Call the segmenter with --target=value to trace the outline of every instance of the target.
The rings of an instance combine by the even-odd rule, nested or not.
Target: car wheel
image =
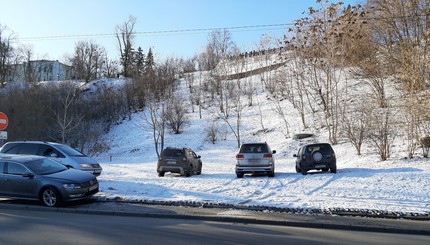
[[[41,202],[46,206],[50,207],[59,206],[61,202],[61,198],[58,192],[54,188],[50,187],[48,187],[43,190],[40,196]]]
[[[273,172],[269,172],[268,175],[268,177],[274,177],[275,175],[275,173]]]
[[[301,171],[296,164],[295,168],[297,173],[300,173]]]
[[[164,177],[165,173],[166,172],[162,171],[158,173],[159,178],[160,177]]]
[[[337,169],[336,165],[331,168],[330,169],[331,173],[337,173]]]
[[[201,174],[202,170],[202,164],[199,164],[198,170],[196,174],[199,175]]]
[[[244,174],[242,173],[237,173],[237,178],[243,178]]]
[[[192,175],[193,169],[192,171],[193,168],[191,164],[188,169],[185,173],[186,178],[187,177],[190,177]]]
[[[322,168],[322,171],[327,172],[329,169],[330,168]]]
[[[306,170],[302,168],[301,171],[302,175],[307,175],[307,170]]]

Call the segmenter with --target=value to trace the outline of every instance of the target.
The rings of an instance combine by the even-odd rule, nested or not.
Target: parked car
[[[330,170],[333,174],[337,172],[336,157],[335,153],[333,149],[330,144],[326,143],[318,143],[314,144],[310,144],[302,146],[298,151],[298,153],[293,155],[296,159],[296,164],[295,168],[297,173],[301,173],[305,176],[309,170],[319,170],[326,171]]]
[[[68,168],[58,162],[46,157],[29,155],[18,155],[2,154],[0,157],[0,196],[11,198],[35,200],[40,200],[45,206],[60,206],[63,202],[87,198],[95,194],[99,191],[99,185],[96,177],[92,174],[78,170]]]
[[[85,171],[93,174],[98,177],[102,172],[102,168],[99,163],[90,157],[83,154],[77,150],[67,145],[62,144],[58,143],[37,141],[14,141],[12,142],[8,142],[4,144],[1,150],[1,153],[16,154],[36,155],[50,157],[65,165],[65,166],[69,168],[73,168]]]
[[[201,156],[197,155],[192,149],[188,148],[175,148],[169,147],[164,149],[160,155],[157,165],[157,170],[159,177],[163,177],[166,172],[177,173],[184,175],[188,177],[195,174],[199,175],[202,171],[202,165]]]
[[[236,157],[237,162],[236,167],[236,172],[237,178],[242,178],[245,174],[249,173],[254,174],[266,174],[270,177],[274,177],[275,173],[275,160],[273,156],[276,152],[276,150],[271,150],[270,146],[266,143],[245,143],[242,144]]]

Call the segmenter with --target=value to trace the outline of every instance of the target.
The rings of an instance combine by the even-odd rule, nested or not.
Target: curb
[[[353,217],[372,218],[395,219],[402,219],[418,221],[430,221],[430,213],[408,213],[392,212],[376,210],[360,210],[336,208],[328,209],[314,209],[292,208],[281,208],[270,206],[252,206],[240,204],[233,204],[213,203],[201,202],[179,201],[166,201],[146,200],[130,201],[119,198],[111,199],[104,199],[96,196],[96,202],[117,203],[149,205],[171,206],[175,206],[199,208],[207,208],[230,209],[243,210],[261,212],[267,212],[282,213],[304,215],[332,215]]]

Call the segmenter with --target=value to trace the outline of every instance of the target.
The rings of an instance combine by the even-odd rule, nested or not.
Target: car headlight
[[[80,164],[78,165],[82,168],[89,168],[93,167],[89,164],[83,163],[85,164]]]
[[[73,184],[73,183],[71,184],[63,184],[63,187],[67,189],[78,189],[82,188],[82,186],[78,184]]]

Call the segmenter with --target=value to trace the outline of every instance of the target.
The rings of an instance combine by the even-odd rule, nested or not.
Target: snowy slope
[[[96,157],[103,167],[103,174],[99,177],[101,192],[97,195],[110,199],[174,201],[190,201],[229,204],[240,204],[286,208],[330,209],[338,208],[345,209],[376,210],[425,214],[430,212],[430,161],[419,157],[409,160],[402,159],[404,147],[400,141],[394,149],[397,151],[389,161],[380,162],[375,152],[365,144],[361,157],[356,155],[353,146],[342,141],[334,147],[338,161],[338,174],[314,172],[305,176],[295,172],[293,155],[297,150],[300,143],[284,136],[285,130],[279,116],[275,113],[274,102],[267,98],[267,92],[262,90],[260,86],[254,99],[254,105],[245,107],[242,116],[242,142],[267,141],[276,151],[276,175],[273,179],[263,176],[256,177],[247,175],[242,179],[237,179],[234,170],[237,144],[234,136],[225,124],[219,122],[222,137],[214,144],[204,141],[205,129],[210,126],[216,116],[215,109],[209,106],[203,110],[201,120],[197,109],[193,113],[189,107],[189,123],[181,134],[166,133],[166,146],[189,147],[202,157],[203,165],[203,174],[187,178],[172,174],[166,173],[165,177],[158,177],[156,170],[157,159],[150,129],[145,126],[144,112],[135,113],[131,121],[124,121],[114,127],[106,137],[111,144],[111,150]],[[300,133],[300,123],[298,114],[289,102],[281,101],[288,118],[291,133]],[[178,93],[189,96],[186,82],[182,80]],[[322,133],[317,136],[319,142],[328,142],[326,134]],[[262,123],[266,131],[262,132]]]

